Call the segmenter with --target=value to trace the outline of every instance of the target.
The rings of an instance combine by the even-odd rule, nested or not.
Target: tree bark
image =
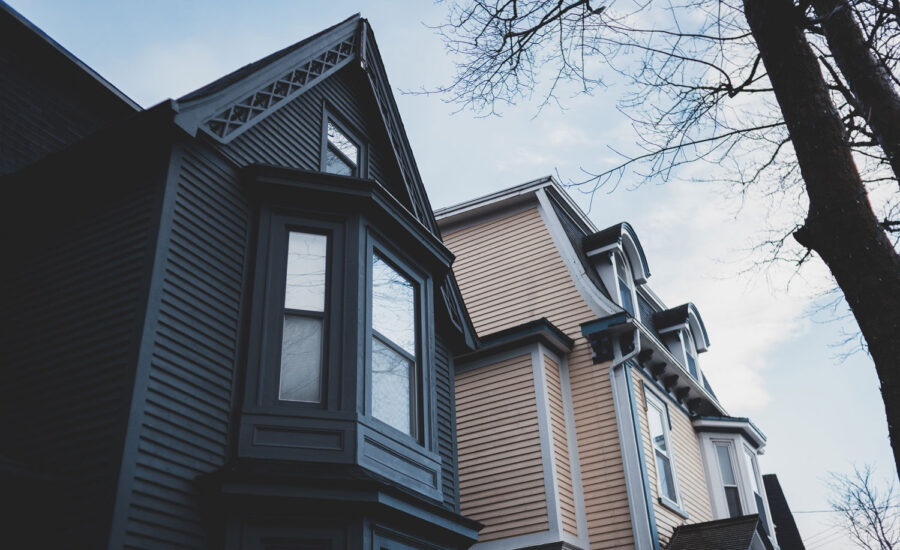
[[[886,69],[873,54],[854,18],[847,0],[813,0],[812,4],[824,30],[826,40],[838,69],[845,79],[855,100],[855,107],[861,112],[885,153],[896,178],[900,181],[900,98]]]
[[[840,118],[830,97],[817,60],[799,24],[791,0],[744,0],[744,12],[759,49],[792,140],[809,200],[809,208],[804,226],[794,234],[799,243],[817,253],[827,265],[844,295],[858,323],[876,367],[880,382],[896,466],[900,473],[900,258],[876,218],[851,153]]]

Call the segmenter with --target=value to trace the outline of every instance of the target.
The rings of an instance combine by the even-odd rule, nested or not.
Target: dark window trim
[[[269,230],[266,239],[266,258],[262,265],[265,288],[260,331],[260,352],[255,371],[257,386],[254,408],[278,410],[279,414],[290,414],[290,410],[333,409],[334,386],[339,380],[339,368],[334,353],[339,343],[342,301],[340,296],[344,276],[341,267],[345,261],[344,223],[310,216],[271,212],[269,216]],[[325,298],[324,312],[297,311],[303,315],[323,318],[321,387],[319,402],[284,401],[278,398],[280,378],[284,312],[292,311],[284,306],[289,235],[292,231],[323,235],[328,238],[326,251]]]
[[[368,141],[361,138],[364,134],[351,124],[347,120],[334,105],[323,99],[321,130],[320,135],[321,148],[320,153],[320,170],[324,172],[326,164],[326,155],[329,148],[344,160],[357,165],[356,171],[350,176],[364,179],[368,177]],[[330,145],[327,134],[327,126],[330,121],[349,139],[359,148],[359,162],[354,162],[339,150]]]

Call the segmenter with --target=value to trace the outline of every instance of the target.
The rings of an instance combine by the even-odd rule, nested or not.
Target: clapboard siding
[[[359,68],[348,66],[327,78],[265,118],[227,145],[220,146],[222,151],[239,165],[258,163],[311,170],[321,170],[321,156],[323,140],[323,109],[327,103],[330,113],[349,124],[352,131],[367,144],[368,177],[380,182],[408,207],[410,203],[372,95],[368,90],[368,84],[356,74]]]
[[[575,496],[569,452],[569,446],[560,371],[559,365],[548,356],[544,357],[553,449],[556,469],[560,514],[564,531],[574,536],[578,536]]]
[[[45,239],[11,253],[8,247],[3,273],[0,319],[4,320],[0,336],[4,366],[0,385],[3,455],[49,477],[55,493],[41,504],[55,514],[54,527],[72,547],[98,548],[107,542],[115,479],[119,465],[123,433],[144,299],[143,288],[152,239],[155,186],[148,182],[135,189],[97,198],[91,205],[72,204],[63,216],[30,217],[15,229],[26,234],[34,229],[27,224],[39,223]],[[94,173],[94,181],[76,180],[87,187],[105,177]],[[143,173],[153,173],[144,166]]]
[[[634,544],[613,402],[608,365],[594,365],[588,344],[581,335],[580,324],[596,318],[580,296],[537,209],[531,208],[447,233],[443,240],[456,256],[454,270],[468,309],[478,333],[483,335],[545,317],[577,342],[568,357],[568,365],[588,532],[591,548],[633,548]],[[466,480],[465,474],[461,471],[461,480]]]
[[[134,478],[128,496],[128,511],[124,545],[133,548],[204,548],[207,542],[201,525],[196,482],[198,476],[215,471],[225,465],[235,367],[249,219],[249,214],[233,167],[196,145],[186,145],[177,168],[177,175],[167,192],[174,193],[171,225],[160,237],[166,252],[152,350],[134,468]]]
[[[459,454],[461,511],[466,516],[484,523],[485,527],[479,534],[479,540],[484,541],[545,531],[549,528],[544,486],[543,469],[531,355],[527,354],[458,374],[456,380],[458,449]]]
[[[671,403],[667,403],[671,426],[670,434],[678,484],[677,489],[689,519],[687,520],[664,505],[659,501],[656,464],[652,443],[650,439],[642,374],[636,369],[632,372],[638,405],[642,440],[649,483],[654,505],[654,511],[660,542],[664,544],[668,542],[675,528],[682,523],[698,523],[713,520],[712,516],[698,441],[690,420],[682,410]]]
[[[454,401],[455,397],[455,390],[453,380],[453,366],[451,353],[440,334],[436,334],[435,375],[437,402],[437,423],[438,451],[441,457],[442,465],[442,488],[444,500],[444,507],[454,512],[459,512],[456,437],[456,421]]]

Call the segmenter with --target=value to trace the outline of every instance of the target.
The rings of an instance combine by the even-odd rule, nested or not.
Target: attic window
[[[327,143],[324,161],[324,171],[331,173],[348,176],[359,176],[360,147],[330,120],[327,123]]]

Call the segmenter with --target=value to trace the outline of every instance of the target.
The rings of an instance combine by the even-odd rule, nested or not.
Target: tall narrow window
[[[327,145],[325,150],[324,171],[341,175],[352,176],[359,175],[358,170],[360,162],[360,147],[355,143],[330,120],[327,123],[327,128],[326,135]]]
[[[648,395],[647,404],[648,423],[654,452],[660,496],[676,504],[678,499],[675,479],[667,418],[664,405]]]
[[[681,330],[682,345],[685,356],[685,363],[691,375],[694,379],[699,380],[698,375],[696,353],[692,335],[689,330]]]
[[[723,483],[725,498],[728,509],[729,517],[737,517],[742,515],[741,499],[731,455],[731,445],[727,444],[715,444],[719,468]]]
[[[281,401],[310,402],[317,403],[321,401],[321,390],[323,355],[323,338],[325,313],[327,237],[323,235],[299,232],[290,232],[288,242],[287,273],[286,277],[280,375],[278,395]]]
[[[771,534],[768,523],[764,501],[761,494],[759,483],[759,479],[755,456],[750,450],[745,448],[745,456],[748,476],[750,477],[750,485],[754,495],[757,511],[764,528],[767,533]]]
[[[629,313],[634,317],[635,313],[633,291],[632,285],[633,285],[630,269],[623,255],[616,252],[615,258],[616,266],[616,273],[618,282],[620,298],[620,305]]]
[[[372,256],[372,303],[371,376],[372,416],[405,433],[417,438],[417,329],[417,287],[376,253]]]

